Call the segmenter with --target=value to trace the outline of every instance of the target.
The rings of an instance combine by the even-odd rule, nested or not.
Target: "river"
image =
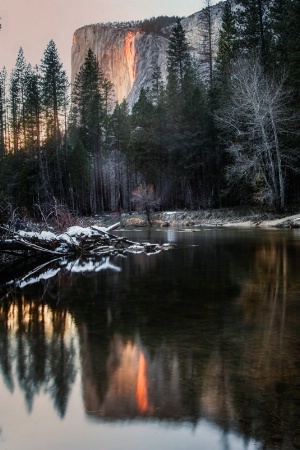
[[[146,229],[138,231],[118,231],[134,241],[173,242],[176,248],[155,254],[132,254],[107,258],[98,261],[52,262],[42,274],[31,276],[8,294],[0,304],[0,448],[11,450],[134,450],[187,450],[300,449],[300,230],[218,229],[185,230],[163,229]]]

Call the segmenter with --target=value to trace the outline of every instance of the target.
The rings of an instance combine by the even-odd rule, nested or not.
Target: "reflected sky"
[[[46,395],[42,394],[36,402],[31,415],[26,414],[20,393],[17,391],[12,395],[0,385],[1,411],[5,404],[5,415],[1,415],[1,425],[0,444],[12,449],[35,450],[48,449],[63,449],[81,450],[85,448],[92,450],[105,450],[136,449],[152,450],[156,448],[163,450],[171,450],[175,448],[179,450],[197,450],[201,448],[209,450],[227,450],[257,449],[257,443],[253,440],[245,442],[242,437],[231,432],[224,434],[223,430],[206,420],[202,420],[194,426],[189,423],[179,423],[150,421],[144,422],[138,419],[128,422],[102,422],[90,420],[83,412],[81,400],[81,386],[80,377],[77,376],[69,402],[68,412],[63,420],[58,417],[51,406]],[[16,434],[16,422],[19,431]]]

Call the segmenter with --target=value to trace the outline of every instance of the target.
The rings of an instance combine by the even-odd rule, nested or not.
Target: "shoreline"
[[[161,212],[151,213],[152,228],[169,228],[178,229],[183,228],[193,230],[204,228],[237,228],[245,229],[249,228],[274,229],[293,229],[300,228],[300,213],[289,215],[255,210],[235,209],[199,210],[195,211],[188,210]],[[97,226],[104,227],[108,227],[120,222],[120,228],[129,230],[136,228],[146,228],[150,227],[149,223],[145,214],[135,213],[124,213],[100,214],[93,217],[77,218],[78,225],[85,227]],[[21,260],[17,257],[10,257],[4,253],[0,253],[0,271],[5,270],[5,266]]]
[[[176,228],[182,227],[189,228],[215,227],[240,228],[262,228],[266,229],[270,228],[300,228],[300,212],[297,214],[279,214],[255,210],[243,210],[224,209],[220,210],[175,211],[171,212],[152,213],[151,217],[152,227],[157,228],[165,227]],[[122,228],[128,229],[136,227],[150,227],[145,214],[131,213],[133,214],[123,213],[118,216],[116,221],[120,221]],[[105,222],[105,217],[101,217],[95,222],[98,224]],[[108,223],[109,219],[106,215],[106,221],[105,226]]]

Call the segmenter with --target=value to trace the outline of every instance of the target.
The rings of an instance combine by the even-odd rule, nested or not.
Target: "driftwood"
[[[107,228],[93,227],[86,228],[72,227],[64,233],[60,235],[56,235],[52,233],[35,233],[17,232],[9,231],[0,227],[3,234],[0,238],[0,253],[21,257],[45,256],[58,257],[74,256],[78,257],[83,256],[108,256],[113,254],[130,252],[135,253],[143,252],[148,253],[155,253],[163,249],[171,248],[173,246],[164,244],[163,246],[156,244],[134,242],[123,237],[115,236],[109,232],[121,225],[117,223]]]
[[[171,244],[165,244],[161,245],[149,243],[142,243],[131,241],[124,237],[117,236],[109,233],[120,225],[119,223],[107,228],[91,227],[87,228],[73,227],[60,235],[48,232],[37,233],[15,232],[0,228],[0,253],[13,256],[18,258],[0,267],[0,301],[16,289],[24,287],[28,284],[32,284],[41,280],[47,280],[62,271],[80,272],[107,270],[121,271],[120,267],[114,264],[114,257],[121,254],[125,256],[129,253],[141,253],[152,254],[175,247]]]

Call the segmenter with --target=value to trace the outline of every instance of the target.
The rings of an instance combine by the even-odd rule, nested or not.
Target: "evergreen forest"
[[[0,203],[32,213],[38,209],[45,214],[56,204],[63,205],[77,215],[92,215],[103,212],[132,211],[139,196],[162,210],[214,208],[253,205],[278,210],[300,204],[300,134],[300,0],[228,0],[223,3],[223,19],[218,37],[214,33],[210,0],[206,0],[204,15],[206,37],[202,60],[206,68],[206,78],[199,66],[199,59],[192,57],[181,21],[178,17],[170,32],[167,62],[167,80],[164,81],[159,67],[153,67],[151,88],[141,90],[139,98],[130,111],[125,99],[120,105],[113,102],[113,85],[104,75],[93,52],[89,50],[70,91],[70,85],[54,41],[49,42],[39,66],[27,64],[21,47],[17,56],[15,67],[9,76],[4,67],[0,72]],[[143,22],[147,30],[157,27],[157,22],[153,19]],[[168,23],[167,18],[159,18],[159,23]]]

